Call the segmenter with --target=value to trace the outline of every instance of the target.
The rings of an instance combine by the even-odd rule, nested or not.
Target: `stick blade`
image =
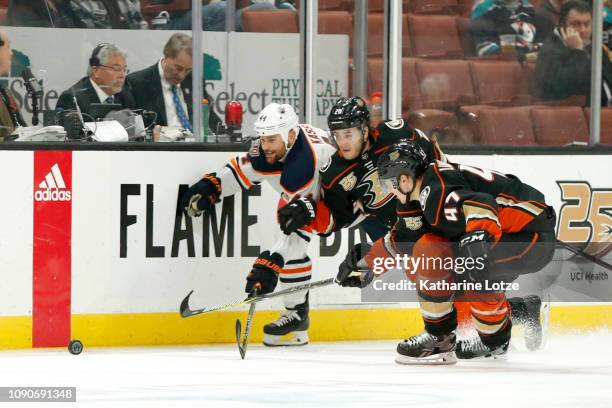
[[[241,322],[238,318],[236,321],[235,327],[236,341],[241,358],[242,359],[246,358],[245,357],[245,352],[241,344]]]
[[[180,305],[180,313],[183,318],[191,316],[194,314],[192,310],[190,310],[189,305],[189,299],[193,291],[192,289],[183,300]]]

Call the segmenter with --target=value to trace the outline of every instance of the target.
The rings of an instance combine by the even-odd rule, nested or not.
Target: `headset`
[[[93,67],[94,66],[98,66],[102,65],[99,59],[99,55],[102,50],[106,47],[110,45],[109,43],[100,43],[95,47],[89,60],[89,65]]]

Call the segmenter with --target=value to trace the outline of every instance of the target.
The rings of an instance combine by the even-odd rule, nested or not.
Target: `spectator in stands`
[[[585,96],[587,104],[590,97],[591,67],[591,45],[592,24],[591,5],[581,0],[568,0],[561,8],[559,26],[540,49],[535,72],[535,82],[539,86],[540,98],[544,100],[562,100],[574,96]],[[604,49],[602,60],[602,106],[610,106],[612,102],[612,63],[610,59],[611,53],[607,46],[603,45]]]
[[[202,24],[203,30],[210,31],[226,31],[225,22],[226,2],[223,0],[203,0],[202,19]],[[242,13],[247,10],[260,10],[287,9],[296,10],[293,2],[289,0],[250,0],[251,4],[236,11],[236,31],[242,31]],[[190,10],[179,17],[171,20],[165,28],[172,30],[191,30],[192,14]]]
[[[535,12],[533,6],[526,0],[484,0],[475,5],[472,11],[470,26],[475,43],[476,51],[479,56],[487,56],[499,54],[508,50],[517,52],[519,60],[523,60],[527,54],[537,49],[536,38],[536,29],[534,25],[534,18]]]
[[[19,108],[13,95],[10,89],[5,88],[3,85],[0,85],[0,140],[4,141],[8,135],[12,133],[16,127],[22,126],[26,125],[20,113]],[[7,77],[10,73],[12,52],[10,39],[8,35],[4,30],[0,30],[0,77]]]
[[[560,11],[561,7],[566,0],[545,0],[535,11],[536,41],[542,44],[558,25],[560,17]]]
[[[137,108],[134,98],[130,91],[124,87],[127,73],[127,54],[114,45],[106,43],[101,43],[94,49],[89,60],[87,75],[61,94],[56,105],[57,112],[76,109],[73,98],[76,98],[79,107],[84,114],[91,114],[90,105],[94,103],[120,104],[122,108],[131,109]]]
[[[119,28],[124,29],[147,28],[147,24],[140,13],[140,0],[83,0],[79,1],[61,0],[11,0],[8,9],[8,25],[15,26],[68,28]]]
[[[157,115],[156,124],[162,126],[172,126],[192,130],[192,115],[193,111],[191,70],[192,66],[192,38],[188,35],[180,33],[174,33],[163,48],[163,57],[153,65],[140,71],[134,72],[128,76],[128,83],[138,107],[155,112]],[[209,126],[213,131],[217,131],[217,126],[222,120],[211,110],[209,116]],[[209,95],[204,91],[203,97],[209,99],[209,106],[212,106],[212,101]]]

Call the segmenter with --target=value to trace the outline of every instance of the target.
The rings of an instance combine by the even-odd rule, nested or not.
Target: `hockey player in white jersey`
[[[207,174],[182,196],[182,205],[190,216],[198,216],[210,209],[225,197],[230,196],[243,189],[248,189],[265,180],[281,195],[279,207],[298,197],[310,197],[318,202],[320,191],[319,169],[336,151],[325,131],[303,124],[298,124],[298,118],[291,105],[271,103],[261,111],[254,125],[256,137],[247,155],[233,158],[219,172]],[[271,247],[260,253],[248,275],[245,291],[250,294],[258,287],[260,294],[273,292],[279,279],[283,289],[306,283],[311,279],[312,263],[306,251],[312,235],[308,230],[298,230],[288,235],[284,235]],[[307,330],[309,326],[308,292],[299,292],[284,297],[285,311],[279,319],[264,326],[264,344],[268,346],[303,345],[308,343]],[[309,206],[310,200],[294,200],[293,205]]]

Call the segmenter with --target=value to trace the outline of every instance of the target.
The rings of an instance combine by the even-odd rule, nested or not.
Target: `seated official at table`
[[[83,114],[91,115],[90,105],[96,103],[118,104],[127,109],[137,109],[133,95],[125,86],[126,76],[128,72],[127,65],[127,54],[114,45],[106,43],[101,43],[94,49],[89,60],[87,75],[61,94],[56,105],[56,111],[76,110],[74,102],[75,98]],[[85,117],[85,121],[92,120],[92,118]]]
[[[192,94],[192,79],[191,75],[192,63],[192,36],[180,33],[174,33],[169,39],[163,49],[163,56],[158,62],[147,68],[130,74],[127,79],[129,87],[135,98],[137,106],[146,110],[153,111],[157,114],[156,125],[179,127],[192,131],[192,115],[193,111]],[[221,121],[211,108],[209,112],[209,127],[214,132]],[[211,98],[203,91],[203,98],[209,99],[209,106],[213,106]]]

